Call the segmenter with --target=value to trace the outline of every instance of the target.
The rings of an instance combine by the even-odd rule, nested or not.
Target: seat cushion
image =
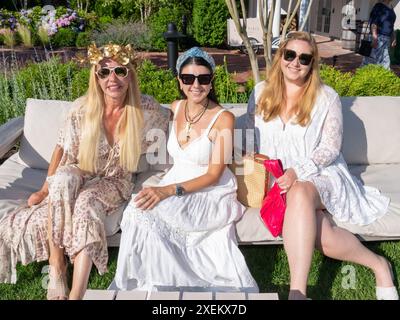
[[[386,238],[400,239],[400,191],[399,187],[400,175],[400,164],[393,164],[389,165],[351,166],[350,171],[366,185],[377,187],[385,195],[391,198],[391,202],[387,214],[369,225],[361,226],[345,223],[334,220],[337,225],[359,235],[362,238],[373,240],[379,240],[379,238]],[[274,238],[269,231],[264,225],[260,217],[259,209],[255,208],[248,208],[242,219],[236,223],[237,236],[240,243],[248,243],[270,241],[280,241],[280,237]]]
[[[18,154],[15,154],[11,157],[0,166],[0,218],[13,210],[19,205],[25,202],[32,193],[40,189],[44,182],[47,174],[47,170],[33,169],[21,163],[21,161],[18,157]],[[105,231],[107,236],[110,236],[118,232],[123,210],[123,206],[115,213],[106,217],[105,224]]]
[[[350,167],[350,171],[357,177],[362,180],[365,185],[377,187],[384,195],[388,196],[391,200],[388,213],[368,226],[360,226],[343,223],[335,220],[337,225],[361,236],[397,238],[400,238],[400,190],[399,186],[400,176],[400,164],[383,164],[381,165],[359,166],[354,166]]]

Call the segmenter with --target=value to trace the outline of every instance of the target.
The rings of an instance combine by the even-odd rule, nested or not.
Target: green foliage
[[[178,30],[182,30],[182,17],[185,13],[185,10],[179,6],[174,7],[164,7],[162,8],[150,18],[150,26],[152,33],[151,42],[153,49],[161,51],[166,51],[166,42],[163,37],[163,33],[167,31],[168,23],[174,22]]]
[[[367,268],[357,265],[328,258],[316,251],[313,256],[307,286],[308,295],[314,300],[375,300],[375,278],[373,272]],[[258,285],[261,292],[277,292],[280,300],[287,300],[290,282],[289,269],[284,248],[280,245],[262,245],[250,246],[244,245],[239,247],[254,278]],[[45,275],[42,271],[47,262],[33,263],[26,266],[17,265],[18,281],[16,285],[0,284],[0,299],[19,300],[30,300],[45,299],[46,291],[42,286],[42,281]],[[395,283],[400,280],[400,241],[387,241],[383,242],[365,242],[367,248],[388,258],[394,267]],[[107,289],[115,276],[118,254],[118,248],[108,248],[109,253],[108,272],[103,275],[99,275],[96,268],[92,268],[88,285],[89,289]],[[353,267],[356,277],[355,288],[343,286],[344,278],[348,273],[343,273],[349,266]],[[73,275],[69,266],[68,271],[69,278]]]
[[[88,68],[84,68],[80,70],[73,74],[73,77],[71,83],[71,89],[72,91],[71,100],[73,100],[85,94],[88,88],[89,81],[90,69]]]
[[[358,69],[353,77],[348,91],[346,96],[400,96],[400,78],[395,74],[391,71],[385,69],[381,66],[375,65],[368,65]]]
[[[76,42],[75,41],[76,47],[80,48],[87,47],[91,42],[91,32],[87,31],[86,32],[82,32],[77,35]]]
[[[227,27],[227,18],[230,16],[224,0],[195,0],[193,10],[193,29],[195,38],[201,46],[220,46],[226,41]]]
[[[62,100],[73,100],[71,81],[78,68],[73,62],[62,63],[56,58],[52,58],[47,61],[28,65],[19,71],[15,60],[10,67],[6,69],[0,77],[0,124],[10,119],[24,114],[25,106],[27,98],[49,99]]]
[[[16,73],[16,79],[23,87],[25,97],[62,100],[71,100],[71,83],[72,75],[77,72],[78,68],[76,64],[72,62],[62,63],[59,58],[52,58],[47,61],[40,63],[30,64]]]
[[[158,102],[163,103],[170,103],[179,98],[180,96],[176,79],[172,72],[168,70],[159,70],[154,64],[147,60],[143,61],[138,70],[138,74],[140,87],[142,93],[150,95],[154,97]]]
[[[114,21],[113,17],[109,16],[101,16],[98,18],[99,28],[101,29],[106,25],[112,23]]]
[[[224,59],[224,66],[217,66],[215,71],[214,78],[214,88],[218,99],[220,103],[248,103],[248,98],[252,88],[252,86],[250,90],[248,85],[243,92],[240,88],[238,84],[232,80],[232,75],[228,72],[227,68],[226,59]]]
[[[57,48],[64,47],[71,47],[75,45],[77,34],[73,30],[65,28],[60,28],[57,33],[52,36],[50,40],[53,46]]]
[[[350,84],[352,80],[352,74],[350,73],[343,73],[340,71],[331,66],[326,65],[322,65],[320,70],[320,74],[322,79],[324,83],[336,90],[336,91],[339,95],[340,96],[347,96],[347,94]]]
[[[351,73],[344,73],[330,66],[322,65],[320,72],[322,80],[328,85],[338,92],[339,96],[400,96],[400,78],[391,71],[387,70],[380,66],[371,64],[357,69],[354,75]]]
[[[139,22],[128,22],[119,20],[104,26],[101,31],[94,31],[91,36],[91,39],[96,42],[97,45],[103,45],[109,43],[110,41],[121,44],[131,44],[135,49],[140,50],[149,50],[151,47],[151,33],[149,29],[146,25]]]

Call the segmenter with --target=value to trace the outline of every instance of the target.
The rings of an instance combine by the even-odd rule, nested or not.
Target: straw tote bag
[[[261,154],[255,154],[252,156],[245,156],[242,163],[233,162],[229,167],[236,177],[238,186],[237,193],[237,197],[240,202],[247,207],[257,208],[261,208],[265,195],[268,190],[270,179],[270,175],[264,165],[264,161],[270,159],[266,156]]]

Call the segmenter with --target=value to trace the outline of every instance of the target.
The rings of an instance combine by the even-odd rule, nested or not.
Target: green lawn
[[[375,283],[373,273],[366,268],[326,258],[316,251],[313,260],[312,269],[310,273],[308,294],[313,300],[328,299],[353,300],[360,299],[364,300],[375,299]],[[286,256],[282,246],[272,245],[265,245],[261,246],[240,246],[250,269],[260,288],[260,292],[278,292],[280,299],[286,299],[288,294],[289,276],[289,271]],[[47,263],[43,262],[18,267],[18,281],[17,285],[0,284],[0,299],[45,299],[46,293],[42,286],[46,279],[42,269]],[[386,256],[392,264],[394,270],[397,286],[400,272],[400,241],[391,241],[387,242],[371,242],[366,245],[375,252]],[[103,276],[99,276],[96,270],[92,270],[89,282],[89,288],[96,289],[104,289],[108,287],[115,273],[118,248],[110,248],[109,272]],[[349,275],[349,269],[356,272]],[[355,280],[350,283],[347,279]]]

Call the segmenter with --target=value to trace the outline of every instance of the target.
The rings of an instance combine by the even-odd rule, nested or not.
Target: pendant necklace
[[[191,118],[189,117],[187,104],[187,100],[186,99],[185,110],[185,117],[186,123],[185,128],[186,138],[186,142],[188,142],[190,138],[190,134],[192,127],[192,125],[196,123],[201,119],[205,112],[208,107],[209,103],[209,99],[208,98],[207,102],[206,106],[205,106],[196,114]]]

